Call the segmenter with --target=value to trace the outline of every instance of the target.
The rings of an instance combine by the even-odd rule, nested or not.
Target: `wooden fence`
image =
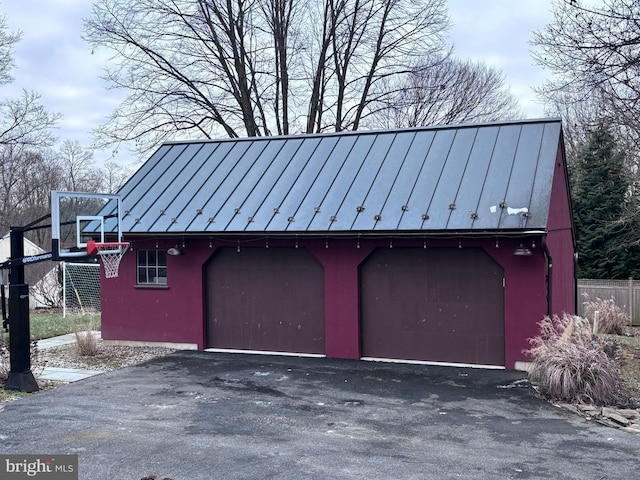
[[[578,315],[584,316],[584,303],[587,299],[585,293],[591,301],[597,298],[604,299],[614,298],[616,305],[628,313],[632,320],[632,325],[640,325],[640,281],[631,279],[625,280],[606,280],[578,279]]]

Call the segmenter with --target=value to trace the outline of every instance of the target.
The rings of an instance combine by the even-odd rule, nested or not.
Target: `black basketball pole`
[[[9,314],[8,318],[10,350],[10,372],[5,384],[5,390],[16,390],[30,393],[40,390],[31,370],[30,345],[29,291],[28,286],[25,282],[25,268],[22,260],[11,264],[9,271]],[[24,227],[10,227],[10,245],[11,259],[22,259],[24,255]]]

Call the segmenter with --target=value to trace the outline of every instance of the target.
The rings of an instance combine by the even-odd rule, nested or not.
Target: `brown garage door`
[[[504,328],[503,269],[481,249],[467,248],[395,248],[376,250],[362,265],[360,270],[362,351],[363,357],[402,359],[492,365],[504,365]]]
[[[324,354],[324,275],[322,267],[305,248],[242,248],[240,252],[233,248],[221,248],[216,252],[206,268],[208,347],[215,348],[320,354]]]

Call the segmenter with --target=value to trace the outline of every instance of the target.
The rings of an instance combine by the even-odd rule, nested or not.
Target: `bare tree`
[[[391,99],[388,109],[381,112],[378,116],[383,125],[393,127],[412,127],[425,125],[480,122],[520,118],[524,115],[505,83],[504,75],[498,70],[477,62],[463,61],[454,57],[448,57],[443,60],[426,60],[410,74],[403,78],[404,84]]]
[[[98,166],[94,160],[94,153],[92,149],[84,147],[77,141],[64,141],[57,154],[57,163],[64,174],[60,184],[57,188],[62,190],[92,193],[116,193],[130,176],[132,172],[130,168],[111,161],[107,161]]]
[[[106,47],[115,53],[115,65],[107,71],[106,78],[112,87],[126,89],[128,96],[98,133],[104,144],[135,140],[142,151],[173,135],[207,137],[223,134],[231,137],[358,129],[378,110],[385,107],[397,92],[388,90],[390,85],[401,85],[390,80],[410,73],[418,58],[446,50],[445,37],[449,24],[444,0],[237,0],[233,2],[223,0],[99,0],[85,24],[85,37],[94,48]]]
[[[39,103],[40,95],[34,92],[24,90],[20,99],[8,99],[0,100],[0,146],[13,146],[18,145],[36,148],[45,148],[51,146],[55,141],[52,129],[57,121],[61,116],[57,114],[51,114]]]
[[[0,151],[0,231],[7,232],[11,226],[19,226],[27,224],[47,214],[49,210],[49,193],[51,189],[55,189],[59,184],[62,174],[56,161],[50,154],[35,153],[18,146],[4,146]]]
[[[285,135],[289,135],[289,112],[290,82],[289,73],[290,65],[288,44],[296,39],[291,38],[292,24],[298,16],[297,12],[298,8],[293,0],[266,0],[260,3],[260,7],[268,25],[272,38],[274,69],[274,96],[272,104],[277,131]]]
[[[563,113],[578,113],[569,123],[575,125],[586,120],[588,130],[598,123],[613,126],[617,137],[621,138],[631,133],[637,140],[640,129],[640,41],[640,4],[635,0],[605,0],[601,6],[590,6],[578,0],[555,0],[552,9],[554,20],[540,31],[534,32],[531,42],[534,48],[533,57],[538,63],[553,72],[553,79],[539,88],[538,93],[549,102],[553,110]]]
[[[101,170],[102,183],[100,191],[103,193],[115,194],[125,183],[132,174],[132,169],[126,166],[121,165],[115,162],[105,162],[104,166]]]
[[[58,152],[58,163],[64,174],[61,184],[58,188],[70,191],[78,191],[95,193],[102,191],[103,176],[101,171],[95,165],[93,158],[93,153],[88,149],[83,148],[78,141],[68,141],[64,141]]]
[[[43,215],[43,210],[48,204],[48,200],[42,197],[41,189],[48,188],[57,176],[57,164],[48,162],[48,149],[55,139],[51,131],[60,115],[48,113],[39,102],[39,95],[34,92],[24,91],[19,99],[0,99],[0,231],[3,235],[12,225],[23,225]],[[21,38],[21,32],[9,32],[5,17],[0,15],[0,85],[9,83],[13,80],[10,73],[13,64],[13,47]]]
[[[19,99],[6,99],[0,100],[0,147],[8,145],[14,146],[19,145],[26,145],[36,147],[49,147],[54,141],[51,130],[61,115],[48,113],[39,102],[40,96],[36,92],[24,91]],[[18,31],[10,32],[8,28],[5,16],[0,15],[0,86],[12,82],[11,70],[14,66],[13,53],[15,44],[20,40],[22,33]]]
[[[323,35],[326,45],[326,53],[318,58],[313,91],[319,93],[317,100],[310,105],[306,131],[339,130],[357,130],[367,117],[386,107],[399,91],[400,79],[412,73],[417,60],[423,56],[442,56],[448,49],[443,37],[449,26],[442,1],[425,1],[418,9],[413,2],[391,1],[370,1],[350,2],[343,0],[325,2],[325,24]],[[321,118],[327,118],[327,111],[330,115],[328,123]]]
[[[618,237],[618,243],[630,248],[638,245],[637,233],[640,222],[640,183],[637,178],[640,167],[640,76],[640,3],[636,0],[605,0],[596,6],[576,0],[554,0],[552,12],[554,17],[551,23],[533,35],[534,59],[553,73],[553,78],[538,89],[538,93],[546,102],[549,112],[562,115],[565,121],[565,132],[569,165],[574,177],[579,153],[587,144],[591,134],[604,125],[615,139],[616,150],[624,153],[626,172],[631,178],[626,191],[625,210],[617,221],[622,232]]]
[[[8,31],[6,16],[0,15],[0,86],[11,82],[12,78],[10,72],[14,65],[13,56],[14,46],[20,39],[22,35],[20,31],[12,32]]]
[[[129,175],[129,169],[108,161],[103,167],[96,167],[91,149],[84,148],[76,141],[64,141],[58,151],[48,149],[37,152],[22,146],[0,146],[0,232],[6,233],[11,226],[20,226],[28,224],[50,213],[50,190],[80,191],[93,193],[104,192],[113,193],[121,186]],[[50,244],[50,233],[48,229],[39,229],[27,234],[30,240],[44,248]]]

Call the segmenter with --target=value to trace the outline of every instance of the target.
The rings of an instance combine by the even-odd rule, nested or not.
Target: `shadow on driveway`
[[[640,468],[640,436],[597,425],[554,407],[534,396],[522,372],[316,359],[195,352],[180,352],[139,365],[103,374],[10,403],[0,413],[0,451],[5,454],[79,454],[79,478],[89,480],[137,480],[148,475],[177,480],[246,479],[498,479],[514,478],[595,479],[634,478]]]

